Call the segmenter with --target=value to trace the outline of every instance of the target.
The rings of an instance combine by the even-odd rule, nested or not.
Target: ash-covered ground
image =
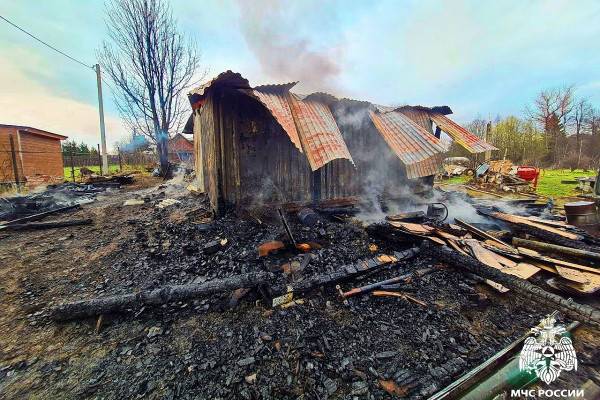
[[[430,266],[439,267],[434,273],[413,280],[401,289],[426,305],[391,297],[358,296],[343,305],[334,287],[317,288],[303,297],[305,303],[286,308],[271,308],[258,294],[252,292],[238,302],[231,293],[158,307],[134,309],[127,313],[105,316],[98,333],[95,319],[56,324],[47,317],[48,306],[63,301],[134,292],[164,285],[207,281],[259,270],[274,272],[275,283],[290,282],[326,272],[374,254],[368,247],[374,243],[383,254],[403,247],[370,236],[360,223],[325,220],[313,227],[305,227],[291,214],[287,217],[298,242],[312,242],[310,261],[304,270],[291,273],[282,265],[298,265],[307,256],[289,250],[259,258],[257,247],[265,241],[286,239],[278,218],[266,216],[240,218],[231,213],[210,223],[204,198],[152,182],[148,188],[134,187],[99,196],[98,201],[53,219],[94,218],[95,225],[5,234],[0,237],[0,300],[3,311],[0,317],[0,392],[3,398],[42,398],[259,399],[426,398],[520,337],[552,311],[543,304],[525,303],[510,293],[499,295],[465,277],[461,272],[444,267],[443,261],[419,256],[367,277],[341,284],[344,290]],[[575,342],[577,350],[592,364],[598,357],[589,341]],[[215,252],[207,251],[207,244],[224,239],[228,242]],[[164,198],[175,198],[181,202],[161,209],[156,206]],[[135,197],[147,200],[143,205],[123,206],[124,201]]]

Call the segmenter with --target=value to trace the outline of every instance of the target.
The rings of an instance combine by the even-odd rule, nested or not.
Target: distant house
[[[194,162],[194,147],[193,142],[184,137],[181,133],[178,133],[168,141],[168,154],[170,162],[179,163],[183,162],[190,163],[192,166]]]
[[[63,157],[61,146],[61,141],[68,137],[32,127],[0,124],[0,184],[12,184],[17,183],[32,186],[45,182],[58,182],[64,180]]]

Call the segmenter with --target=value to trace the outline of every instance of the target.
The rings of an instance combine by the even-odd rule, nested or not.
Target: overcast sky
[[[390,105],[411,104],[451,106],[458,122],[467,122],[476,117],[493,118],[497,115],[522,115],[525,106],[544,88],[575,84],[579,95],[588,97],[600,108],[600,1],[403,1],[297,0],[288,2],[247,0],[195,1],[171,0],[182,31],[195,39],[202,52],[209,77],[227,69],[242,73],[253,85],[300,80],[298,92],[325,91],[337,95]],[[99,141],[96,85],[94,72],[57,54],[0,20],[0,123],[28,125],[66,135],[78,141],[95,144]],[[0,14],[84,62],[94,65],[96,51],[105,36],[103,0],[5,0],[0,3]],[[108,141],[110,145],[127,134],[116,111],[109,88],[104,88]]]

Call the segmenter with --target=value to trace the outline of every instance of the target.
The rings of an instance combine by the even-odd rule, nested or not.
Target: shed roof
[[[252,88],[247,80],[237,73],[227,70],[189,94],[193,109],[200,107],[207,93],[212,89],[218,87],[227,87],[237,89],[259,101],[271,114],[286,133],[295,147],[306,155],[312,170],[316,170],[334,159],[341,158],[353,161],[330,109],[331,104],[341,101],[350,101],[364,104],[369,110],[369,114],[375,126],[386,142],[407,168],[407,174],[410,179],[434,174],[442,161],[442,154],[447,151],[441,141],[409,117],[408,111],[417,111],[421,117],[434,122],[458,143],[472,153],[497,149],[444,116],[453,112],[449,107],[444,105],[432,107],[403,105],[403,106],[383,106],[357,100],[339,99],[330,94],[319,92],[304,96],[290,92],[297,82],[263,85]]]
[[[59,140],[64,140],[68,138],[68,136],[61,135],[47,131],[32,127],[19,125],[1,124],[0,123],[0,127],[5,128],[14,128],[20,131],[25,131],[32,134],[36,135],[43,136]]]
[[[375,126],[388,145],[406,166],[407,176],[411,179],[435,174],[442,161],[442,156],[445,150],[439,139],[432,135],[423,128],[398,111],[380,112],[376,110],[371,110],[369,114]]]
[[[440,113],[431,113],[430,117],[441,130],[446,133],[455,141],[471,153],[479,153],[491,150],[498,150],[498,149],[472,133]]]

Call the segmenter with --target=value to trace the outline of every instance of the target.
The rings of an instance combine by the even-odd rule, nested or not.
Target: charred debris
[[[397,200],[365,201],[352,204],[319,203],[311,207],[281,206],[228,210],[216,216],[207,196],[182,182],[178,188],[165,183],[154,189],[124,194],[122,222],[135,227],[136,235],[106,258],[105,284],[72,290],[68,295],[45,304],[37,319],[51,325],[90,320],[99,335],[107,324],[127,325],[131,319],[148,319],[153,324],[144,340],[159,344],[170,332],[167,327],[181,316],[205,312],[231,314],[234,320],[214,321],[205,328],[240,334],[241,342],[230,336],[213,344],[213,350],[201,346],[188,355],[201,376],[211,381],[210,389],[224,397],[233,390],[245,392],[247,398],[270,398],[260,389],[267,386],[273,398],[292,398],[307,389],[309,398],[332,396],[336,393],[353,393],[357,396],[429,397],[520,337],[543,316],[557,310],[561,319],[593,327],[600,327],[600,312],[589,300],[600,288],[600,240],[568,222],[548,203],[530,199],[489,201],[439,189]],[[68,219],[70,213],[83,213],[90,205],[59,204],[47,214],[35,212],[27,222],[41,224],[52,215]],[[210,373],[213,363],[225,366],[230,354],[238,358],[224,375]],[[275,372],[271,363],[288,362],[289,369]],[[487,328],[474,328],[479,315],[485,315]],[[179,390],[184,394],[194,384],[186,378]],[[135,393],[147,393],[148,387],[133,386]],[[459,387],[463,392],[475,383],[471,380]],[[349,354],[346,347],[356,348],[356,355]],[[257,339],[260,347],[245,345]],[[2,235],[24,235],[28,233],[7,232]],[[107,368],[117,374],[118,368],[110,364]],[[269,322],[256,322],[257,315]],[[151,233],[146,226],[157,226]],[[65,224],[61,231],[73,229]],[[97,188],[87,187],[94,195]]]
[[[113,190],[135,179],[127,176],[82,184],[66,184],[3,203],[0,234],[5,241],[31,234],[23,230],[57,229],[77,240],[91,224],[129,233],[116,239],[103,237],[105,253],[98,257],[101,268],[87,279],[46,277],[61,289],[49,298],[27,279],[31,326],[90,326],[98,339],[110,328],[125,330],[133,320],[149,326],[140,334],[134,334],[96,365],[96,376],[77,390],[84,397],[117,391],[132,397],[192,398],[200,390],[214,398],[253,399],[363,397],[455,398],[475,386],[505,356],[544,315],[555,313],[561,322],[599,329],[600,313],[595,299],[600,286],[600,241],[588,227],[598,219],[568,220],[551,203],[520,191],[521,198],[487,200],[432,187],[444,150],[440,140],[441,131],[473,153],[494,149],[449,119],[449,107],[388,107],[316,93],[305,97],[289,91],[295,84],[250,87],[246,79],[228,71],[190,94],[193,112],[187,127],[195,136],[196,176],[142,190]],[[90,203],[101,195],[119,204],[103,210],[101,201]],[[581,357],[590,361],[597,355],[584,349]],[[89,238],[84,251],[96,248]],[[178,326],[178,320],[192,321],[192,325]]]

